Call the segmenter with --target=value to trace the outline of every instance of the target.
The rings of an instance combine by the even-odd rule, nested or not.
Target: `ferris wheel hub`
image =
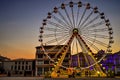
[[[76,28],[73,29],[73,34],[78,34],[79,30]]]

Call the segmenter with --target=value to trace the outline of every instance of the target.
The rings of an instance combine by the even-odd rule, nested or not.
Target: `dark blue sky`
[[[58,6],[63,2],[67,3],[68,2],[71,0],[0,0],[0,54],[6,56],[13,58],[22,57],[26,58],[31,57],[29,58],[34,58],[35,51],[35,47],[40,45],[39,44],[38,40],[39,32],[39,28],[41,25],[41,23],[42,19],[46,17],[48,12],[52,10],[54,8],[52,7]],[[120,12],[120,0],[80,0],[83,2],[88,2],[93,6],[98,6],[99,10],[104,12],[110,20],[112,26],[114,31],[114,36],[115,42],[113,46],[113,51],[115,52],[120,50]],[[75,1],[79,1],[77,0],[72,0]]]

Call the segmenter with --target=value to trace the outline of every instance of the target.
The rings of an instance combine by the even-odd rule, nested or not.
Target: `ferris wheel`
[[[54,9],[50,13],[49,11],[47,16],[44,20],[43,18],[42,26],[40,28],[40,38],[39,40],[41,43],[42,48],[44,52],[49,59],[54,62],[55,66],[53,72],[53,74],[57,73],[58,69],[61,67],[67,68],[67,67],[62,65],[62,63],[68,51],[70,51],[71,55],[78,54],[82,53],[85,60],[87,64],[88,65],[83,67],[79,65],[80,68],[83,69],[89,68],[93,66],[97,66],[97,67],[100,72],[102,72],[98,64],[106,55],[107,54],[103,54],[101,58],[99,60],[95,59],[94,54],[96,54],[101,50],[102,50],[106,53],[110,53],[112,51],[111,48],[112,43],[114,43],[113,38],[113,31],[111,25],[110,27],[110,22],[108,18],[107,19],[103,12],[100,12],[96,6],[94,7],[89,4],[91,3],[82,3],[81,1],[75,2],[70,1],[69,3],[62,3],[61,6],[52,8]],[[55,57],[54,58],[56,59],[52,59],[49,55],[48,51],[51,52],[56,51]],[[51,46],[50,48],[46,50],[44,46]],[[59,47],[58,51],[54,49],[58,48]]]

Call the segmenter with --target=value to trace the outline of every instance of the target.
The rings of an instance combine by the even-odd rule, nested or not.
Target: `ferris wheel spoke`
[[[56,53],[54,58],[57,59],[58,59],[58,55],[59,56],[59,58],[62,53],[61,52],[64,48],[64,46],[60,48],[57,53]]]
[[[74,29],[75,27],[75,23],[74,14],[73,7],[71,7],[72,16],[73,24]]]
[[[71,28],[62,21],[62,20],[57,17],[53,15],[52,14],[52,18],[54,18],[60,25],[65,26],[66,26],[67,29]]]
[[[84,33],[84,36],[88,36],[92,37],[105,39],[109,39],[109,35],[105,35],[97,34],[95,32],[95,34],[88,32],[90,33]]]
[[[93,49],[94,47],[94,51],[95,49],[98,53],[99,50],[98,47],[93,44],[90,42],[88,42],[89,46],[90,44]]]
[[[57,46],[58,48],[59,46],[60,45],[67,42],[67,40],[69,37],[70,36],[65,36],[65,37],[61,39],[58,43],[58,45],[56,45],[53,47],[49,49],[49,51],[53,51],[56,50]]]
[[[66,42],[68,40],[69,36],[66,36],[60,40],[58,44],[62,44]]]
[[[77,14],[76,21],[76,25],[77,27],[79,15],[80,7],[78,7]]]
[[[64,38],[66,35],[64,35],[57,38],[53,39],[52,39],[46,42],[46,44],[48,44],[55,43],[55,42],[60,40]]]
[[[66,22],[69,27],[72,28],[68,22],[60,11],[58,11],[58,13],[62,19]]]
[[[82,19],[83,19],[87,9],[85,8],[80,19],[80,20],[78,24],[78,28],[82,27],[80,26]]]
[[[92,10],[91,12],[81,24],[80,26],[82,29],[82,27],[92,15],[94,11]]]
[[[57,27],[57,29],[53,28],[44,27],[44,30],[52,32],[57,32],[58,33],[59,32],[64,33],[68,33],[68,30],[67,29],[63,31],[62,29],[58,29]]]
[[[55,39],[54,39],[47,41],[45,44],[45,45],[54,43],[58,40]]]
[[[53,47],[49,49],[49,51],[53,51],[58,47],[60,47],[58,46],[64,43],[68,40],[69,36],[68,37],[67,35],[63,37],[58,43],[58,44]]]
[[[82,8],[82,2],[80,1],[77,3],[78,5],[77,9],[78,7],[77,12],[76,22],[76,26],[78,26],[78,21],[80,9],[81,6]]]
[[[63,29],[64,27],[59,24],[56,23],[51,21],[47,20],[47,24],[49,24],[53,26],[58,28]]]
[[[109,36],[98,34],[89,34],[91,35],[87,35],[89,36],[98,38],[109,39]]]
[[[108,47],[109,46],[105,43],[98,40],[95,40],[95,43],[100,45],[104,47]],[[89,40],[92,41],[94,41],[94,39],[89,37],[85,37]]]
[[[67,28],[63,26],[54,22],[48,20],[47,23],[55,27],[62,29],[68,30],[69,29],[65,29]]]
[[[62,36],[62,33],[55,33],[57,34],[54,33],[52,34],[43,34],[43,37],[46,38],[58,36]]]
[[[84,38],[85,40],[89,45],[89,47],[95,48],[94,49],[98,52],[99,51],[98,47],[94,45],[95,39],[94,42],[90,42],[90,41]]]
[[[55,31],[59,32],[57,31],[61,32],[63,30],[61,29],[56,28],[58,29],[55,28],[45,27],[44,26],[44,30],[49,31],[55,32]]]
[[[85,24],[82,28],[84,29],[85,28],[92,23],[97,20],[100,16],[101,15],[98,15],[95,17],[90,21]]]
[[[84,31],[88,33],[93,33],[98,32],[96,33],[101,32],[107,32],[108,30],[108,28],[103,28],[99,29],[87,30],[85,29]]]
[[[66,7],[64,10],[70,23],[71,25],[71,27],[73,27],[72,24],[72,22],[68,13],[66,9]]]
[[[64,46],[60,48],[58,52],[55,54],[55,58],[57,58],[57,56],[61,53],[62,53],[62,52],[64,49],[66,45],[68,49],[69,47],[70,49],[70,44],[67,43],[71,43],[73,39],[71,35],[71,37],[70,40],[67,41]],[[64,55],[65,58],[65,55],[66,54],[61,54]],[[69,50],[67,49],[66,49],[67,51]],[[59,57],[60,57],[60,56],[59,55]]]
[[[104,21],[100,21],[102,22],[99,22],[95,24],[88,26],[85,28],[85,27],[81,30],[86,29],[91,29],[102,25],[106,23]]]

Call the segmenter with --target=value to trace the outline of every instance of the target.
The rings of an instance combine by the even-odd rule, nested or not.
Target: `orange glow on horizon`
[[[0,55],[11,59],[16,59],[20,58],[31,59],[35,59],[35,55],[36,49],[34,48],[27,48],[25,47],[24,49],[20,49],[11,47],[7,47],[5,48],[0,51]]]
[[[23,58],[28,59],[35,59],[36,51],[36,49],[35,48],[31,48],[19,49],[14,48],[10,47],[7,47],[5,48],[6,50],[0,52],[0,55],[3,56],[7,57],[11,59]],[[112,47],[112,53],[114,53],[120,51],[120,47],[115,45],[118,43],[114,43],[114,45]]]

